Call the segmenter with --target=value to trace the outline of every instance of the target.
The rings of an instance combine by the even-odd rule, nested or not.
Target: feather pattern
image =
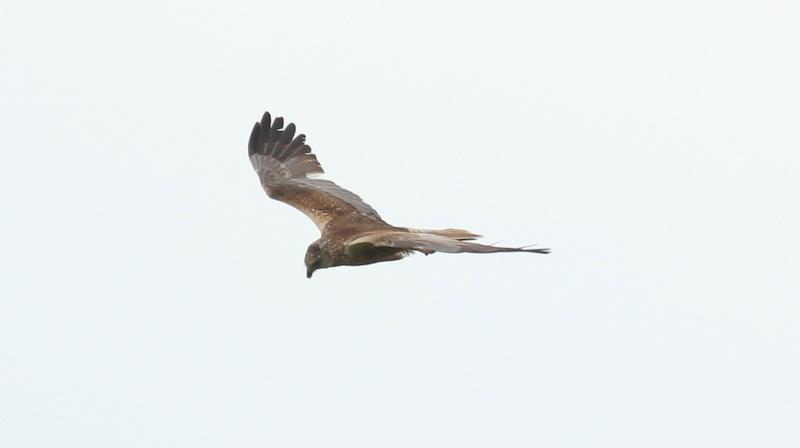
[[[378,212],[365,202],[356,194],[339,186],[332,181],[310,177],[324,172],[316,157],[305,142],[305,134],[300,134],[295,137],[296,127],[292,122],[283,129],[283,117],[278,117],[273,120],[267,111],[260,122],[255,123],[249,140],[248,151],[252,165],[259,177],[263,187],[270,197],[284,202],[298,209],[310,217],[321,230],[334,218],[342,214],[360,215],[380,220]]]
[[[390,230],[381,230],[370,232],[360,235],[349,241],[347,245],[369,244],[376,247],[392,247],[397,249],[414,250],[428,254],[434,252],[457,253],[487,253],[512,252],[549,253],[549,249],[519,248],[488,245],[465,241],[473,237],[462,237],[446,236],[452,229],[446,229],[442,231],[427,231],[436,233],[407,232]]]

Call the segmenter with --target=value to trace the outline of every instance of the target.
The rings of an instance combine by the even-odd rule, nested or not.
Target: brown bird
[[[259,122],[255,123],[249,142],[249,157],[264,189],[269,197],[289,204],[307,215],[320,230],[322,236],[308,247],[305,258],[308,279],[318,269],[344,265],[354,266],[401,259],[415,251],[428,255],[435,252],[458,253],[465,252],[474,253],[521,252],[548,254],[550,249],[502,247],[469,242],[481,236],[465,230],[455,229],[432,230],[396,227],[385,222],[374,209],[355,194],[330,181],[317,178],[324,171],[306,143],[304,134],[295,135],[295,125],[291,123],[283,129],[283,117],[278,117],[273,121],[267,111]]]

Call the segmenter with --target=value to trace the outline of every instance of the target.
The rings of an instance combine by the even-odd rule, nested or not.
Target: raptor
[[[321,232],[320,238],[309,245],[305,256],[306,274],[309,279],[316,270],[343,265],[355,266],[402,259],[415,251],[428,255],[436,252],[453,253],[482,253],[519,252],[547,254],[550,249],[523,247],[504,247],[473,242],[481,236],[462,229],[445,229],[437,230],[396,227],[385,222],[375,210],[358,196],[330,181],[319,178],[323,170],[316,157],[305,142],[305,134],[295,135],[296,127],[292,122],[285,127],[283,117],[273,119],[267,111],[259,122],[255,123],[249,141],[249,157],[264,189],[269,197],[288,204],[301,211],[313,221]]]

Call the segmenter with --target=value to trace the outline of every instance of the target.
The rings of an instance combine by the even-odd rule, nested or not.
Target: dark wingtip
[[[291,142],[293,138],[296,131],[296,127],[295,127],[294,123],[290,123],[290,124],[286,126],[281,135],[281,143],[287,144]]]
[[[549,254],[551,250],[552,249],[546,248],[534,248],[535,244],[532,244],[524,246],[518,248],[518,250],[527,252],[532,253]]]
[[[269,112],[264,112],[260,124],[259,136],[258,145],[262,148],[256,152],[263,153],[264,149],[263,146],[268,142],[269,133],[271,122],[271,117]]]
[[[271,129],[271,130],[275,131],[279,131],[283,127],[284,121],[283,117],[276,117],[272,124]]]
[[[261,132],[261,123],[256,122],[251,132],[251,133],[248,145],[248,153],[251,157],[254,154],[259,152],[258,147],[259,139]]]
[[[263,154],[284,161],[296,156],[311,153],[310,147],[304,143],[306,136],[303,134],[296,134],[296,127],[294,123],[289,123],[284,129],[284,117],[273,117],[267,110],[263,115],[260,121],[255,124],[251,133],[248,147],[250,157],[254,154]],[[313,163],[317,163],[315,159]]]
[[[530,253],[549,254],[551,253],[551,250],[548,248],[545,248],[541,249],[522,249],[525,251]]]

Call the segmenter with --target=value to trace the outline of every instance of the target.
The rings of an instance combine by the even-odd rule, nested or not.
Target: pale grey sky
[[[0,118],[2,123],[0,335],[0,446],[6,447],[677,447],[795,447],[800,445],[799,212],[800,171],[800,15],[796,1],[591,2],[376,3],[330,2],[152,2],[120,4],[80,1],[5,2],[0,7]],[[265,109],[298,124],[333,181],[358,193],[393,224],[421,227],[464,227],[508,244],[540,243],[553,255],[415,256],[401,262],[319,271],[310,282],[304,277],[304,249],[319,235],[307,217],[265,196],[245,155],[249,130]]]

